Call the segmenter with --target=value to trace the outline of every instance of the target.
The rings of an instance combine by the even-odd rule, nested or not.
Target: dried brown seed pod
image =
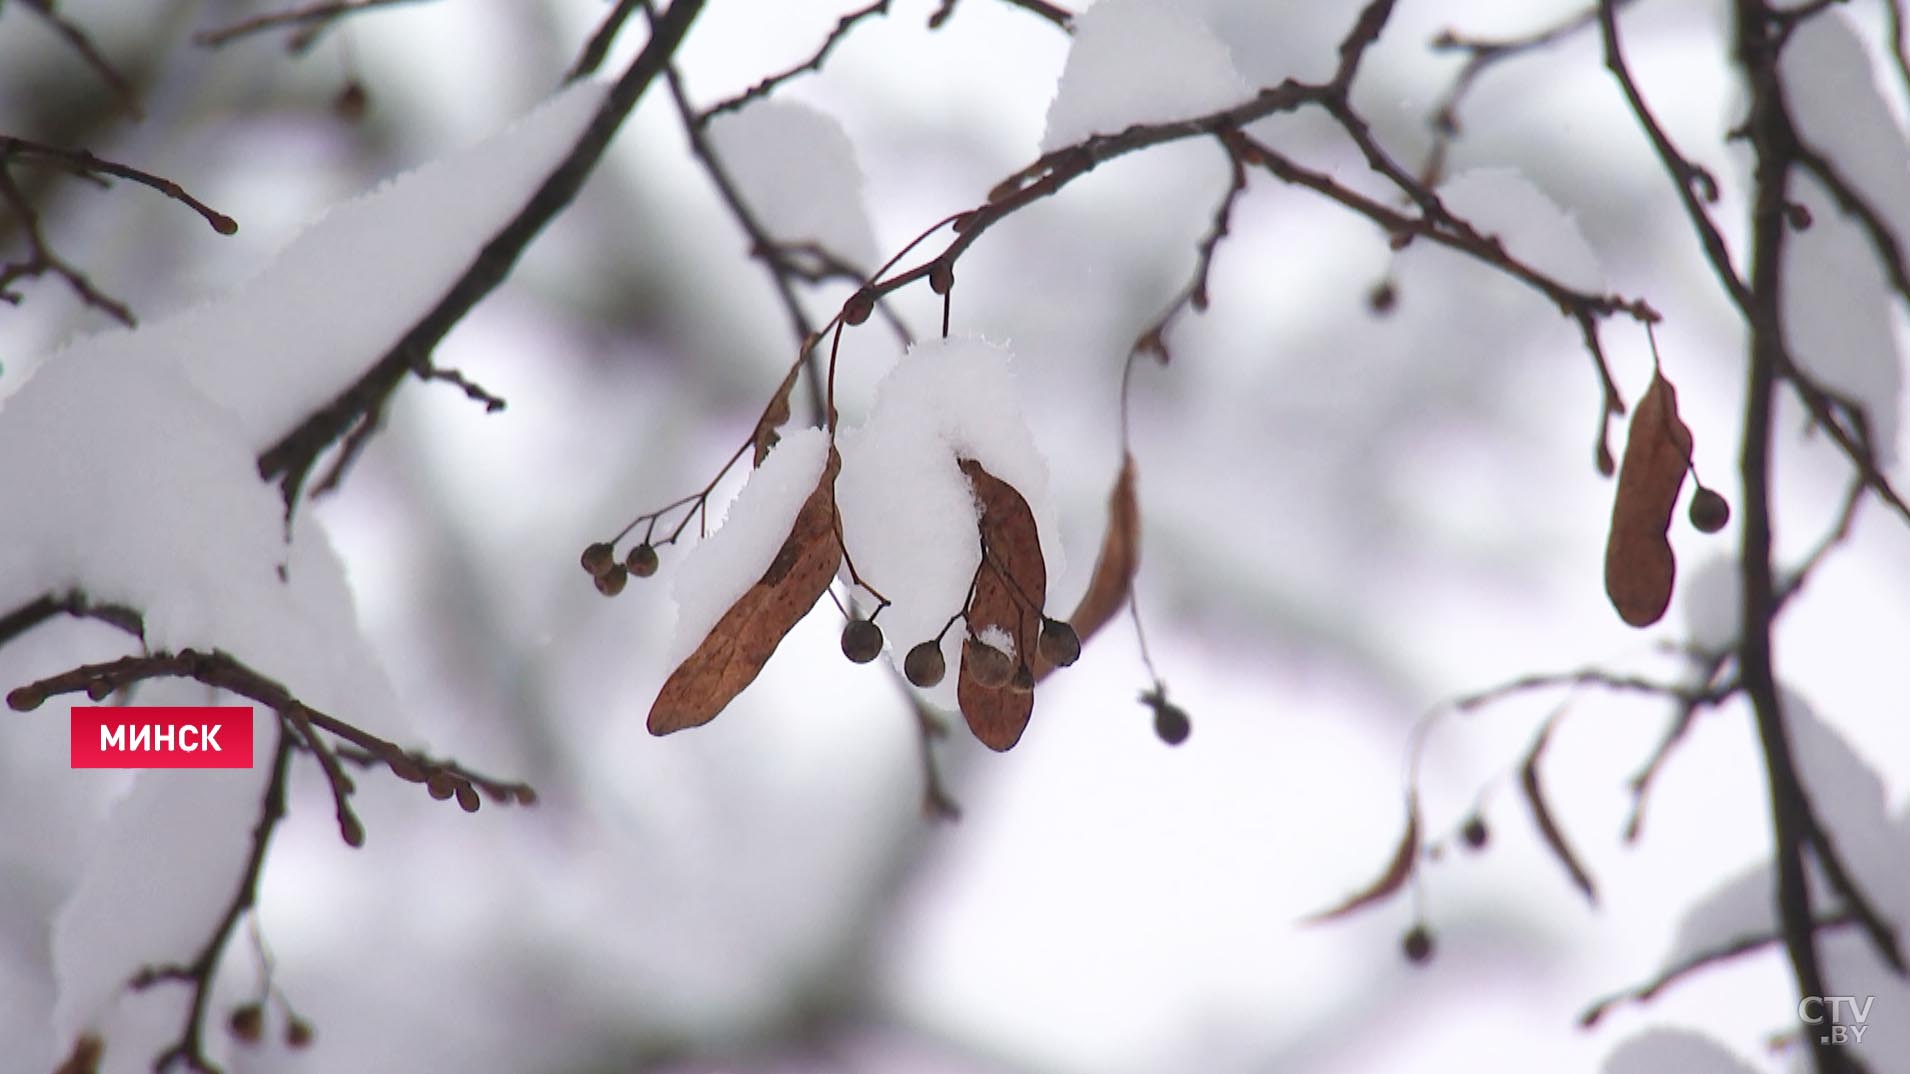
[[[1057,667],[1068,667],[1077,661],[1081,652],[1081,640],[1071,624],[1061,620],[1043,617],[1037,644],[1039,655],[1049,663]]]
[[[1472,849],[1481,849],[1489,842],[1489,830],[1482,817],[1475,815],[1467,819],[1461,830],[1461,837],[1466,846]]]
[[[629,573],[639,578],[647,578],[655,575],[659,565],[659,557],[653,545],[646,541],[633,547],[626,557],[625,566]]]
[[[300,1017],[294,1016],[288,1021],[285,1032],[285,1044],[292,1049],[301,1049],[311,1045],[314,1035],[312,1024]]]
[[[1730,506],[1723,496],[1710,488],[1701,487],[1696,490],[1688,509],[1689,519],[1694,527],[1705,533],[1716,533],[1727,525],[1731,516]]]
[[[884,642],[882,631],[873,621],[861,619],[852,619],[845,625],[841,637],[841,647],[844,654],[852,663],[863,664],[871,662],[881,653]]]
[[[617,596],[626,587],[629,571],[621,564],[613,564],[609,570],[595,577],[595,583],[599,592],[607,597]]]
[[[988,688],[998,688],[1008,685],[1016,670],[1016,664],[1005,652],[993,646],[975,639],[965,641],[964,672],[979,685]]]
[[[600,577],[612,569],[616,563],[613,546],[606,542],[596,542],[587,546],[581,556],[580,561],[584,570],[594,577]]]
[[[1407,960],[1415,964],[1423,964],[1431,958],[1434,948],[1433,933],[1423,924],[1416,924],[1402,937],[1401,946],[1402,952]]]
[[[234,1008],[228,1018],[228,1030],[234,1038],[246,1044],[255,1044],[262,1039],[264,1014],[262,1006],[257,1003],[246,1003]]]
[[[929,639],[910,648],[904,659],[904,674],[910,683],[920,688],[933,687],[941,682],[946,672],[946,661],[938,641]]]
[[[1031,669],[1026,663],[1017,666],[1008,684],[1009,689],[1017,693],[1024,694],[1031,693],[1037,684]]]

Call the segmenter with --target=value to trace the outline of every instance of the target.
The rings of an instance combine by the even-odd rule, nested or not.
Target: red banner
[[[249,706],[114,707],[76,706],[71,709],[71,768],[251,768],[253,764],[253,713]]]

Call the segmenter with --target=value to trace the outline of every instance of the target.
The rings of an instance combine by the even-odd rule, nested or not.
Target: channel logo
[[[74,706],[71,711],[71,767],[77,769],[122,768],[251,768],[253,764],[253,715],[250,706],[214,706],[134,707]]]

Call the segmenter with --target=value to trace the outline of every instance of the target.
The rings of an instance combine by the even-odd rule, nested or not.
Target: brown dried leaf
[[[1395,893],[1407,883],[1417,862],[1419,847],[1419,821],[1416,798],[1408,797],[1408,825],[1385,871],[1369,885],[1332,908],[1315,914],[1306,919],[1311,924],[1340,918]]]
[[[1605,580],[1609,598],[1625,622],[1636,627],[1648,626],[1662,617],[1669,604],[1675,576],[1675,561],[1667,534],[1692,452],[1692,435],[1678,415],[1675,388],[1658,373],[1634,412],[1618,480],[1606,557]]]
[[[974,596],[967,609],[968,629],[977,635],[991,626],[1000,628],[1013,639],[1018,662],[1034,659],[1046,586],[1046,570],[1035,521],[1026,500],[1013,487],[989,474],[978,462],[963,458],[958,464],[970,480],[980,507],[979,527],[987,559],[978,571]],[[974,736],[989,748],[1002,752],[1016,745],[1032,715],[1033,693],[1007,686],[985,687],[971,671],[971,643],[965,643],[957,687],[958,704]]]
[[[791,416],[790,396],[803,367],[802,362],[794,364],[760,416],[752,435],[753,452],[752,467],[760,467],[778,439],[777,431]]]
[[[1132,581],[1139,566],[1140,521],[1135,486],[1135,467],[1131,456],[1126,456],[1110,496],[1108,525],[1088,587],[1069,620],[1083,643],[1116,616],[1128,598]]]
[[[835,533],[834,483],[842,461],[833,446],[816,487],[799,510],[790,534],[762,577],[732,605],[691,655],[680,664],[664,684],[648,716],[647,726],[652,734],[661,735],[707,723],[756,678],[781,641],[824,593],[841,564],[841,548]]]
[[[1577,858],[1554,819],[1544,797],[1538,771],[1538,762],[1560,715],[1555,713],[1544,725],[1522,763],[1520,775],[1522,789],[1542,838],[1568,872],[1574,883],[1594,905],[1597,901],[1593,882]]]

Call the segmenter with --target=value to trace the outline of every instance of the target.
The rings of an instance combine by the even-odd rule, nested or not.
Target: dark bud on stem
[[[599,592],[607,597],[613,597],[621,593],[627,584],[628,572],[622,564],[613,564],[609,570],[595,577],[595,583]]]
[[[653,545],[646,541],[634,546],[627,555],[625,564],[629,573],[639,578],[648,578],[655,574],[659,565],[659,557]]]
[[[951,291],[954,284],[954,274],[952,265],[945,261],[938,260],[931,267],[928,279],[931,290],[938,295],[946,295]]]
[[[1601,476],[1609,478],[1616,473],[1616,462],[1608,444],[1602,437],[1595,453],[1595,465]]]
[[[1812,226],[1813,220],[1811,212],[1805,205],[1798,203],[1791,203],[1786,206],[1785,214],[1788,225],[1795,231],[1801,232],[1807,230]]]
[[[340,824],[341,836],[347,845],[355,849],[363,846],[365,839],[365,833],[362,823],[353,815],[346,813],[340,817]]]
[[[468,813],[475,813],[480,807],[480,799],[475,789],[469,782],[461,781],[455,786],[455,796],[458,804],[462,810]]]
[[[1430,960],[1434,949],[1433,937],[1430,930],[1421,922],[1413,926],[1403,937],[1401,943],[1402,952],[1408,961],[1417,964],[1423,964]]]
[[[586,547],[581,557],[581,564],[584,570],[594,577],[600,577],[614,567],[616,562],[612,545],[605,542],[595,542]]]
[[[312,1043],[314,1032],[312,1025],[301,1017],[293,1016],[287,1024],[285,1032],[285,1045],[292,1049],[303,1049]]]
[[[36,687],[30,686],[21,686],[9,692],[7,696],[8,706],[16,711],[30,711],[42,705],[46,699],[45,693]]]
[[[1060,620],[1043,617],[1037,645],[1039,655],[1055,667],[1069,667],[1078,660],[1081,650],[1081,643],[1077,633],[1069,623]]]
[[[1461,830],[1462,839],[1467,847],[1475,850],[1483,848],[1489,842],[1489,829],[1481,817],[1474,815],[1466,820]]]
[[[1188,738],[1191,731],[1191,721],[1185,712],[1177,706],[1165,700],[1154,706],[1155,732],[1162,742],[1170,746],[1178,746]]]
[[[843,306],[842,317],[846,324],[853,326],[865,323],[874,312],[877,297],[872,289],[865,287],[856,292]]]
[[[247,1003],[234,1008],[228,1018],[228,1028],[233,1037],[245,1044],[256,1044],[262,1039],[264,1013],[261,1005],[254,1003]]]
[[[368,105],[368,95],[362,83],[354,79],[345,84],[332,102],[333,113],[345,122],[356,122],[362,119],[366,113]]]
[[[1699,487],[1693,497],[1689,507],[1689,518],[1694,527],[1705,533],[1716,533],[1727,525],[1731,514],[1729,505],[1722,495],[1709,488]]]
[[[1390,313],[1396,306],[1398,297],[1396,287],[1392,280],[1383,280],[1372,288],[1368,295],[1368,303],[1370,311],[1378,316]]]
[[[884,641],[881,629],[872,620],[852,619],[845,625],[841,637],[841,647],[844,654],[852,663],[866,664],[874,660],[881,652]]]
[[[904,659],[904,673],[909,682],[919,688],[930,688],[940,683],[945,676],[946,664],[939,642],[929,639],[910,648]]]

